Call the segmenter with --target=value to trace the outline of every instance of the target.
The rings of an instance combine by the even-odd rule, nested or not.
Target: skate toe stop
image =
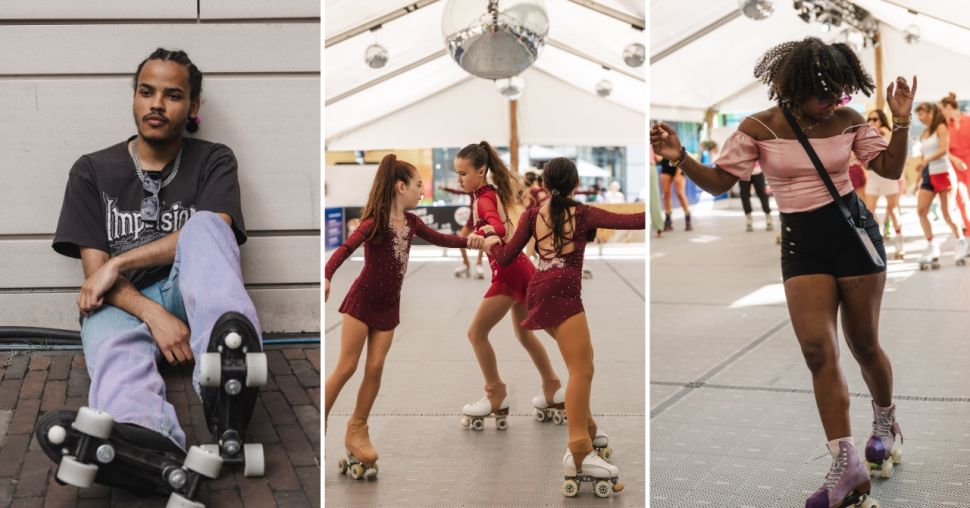
[[[614,492],[619,492],[623,490],[625,486],[623,483],[618,481],[614,484],[613,484],[612,488]]]

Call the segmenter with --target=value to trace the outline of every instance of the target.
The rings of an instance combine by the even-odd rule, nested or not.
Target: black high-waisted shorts
[[[781,260],[783,279],[787,280],[796,276],[814,274],[829,274],[838,278],[884,272],[886,268],[874,265],[865,249],[843,217],[837,203],[833,202],[817,210],[794,213],[781,213],[782,228],[781,239]],[[886,257],[883,240],[877,222],[854,192],[843,197],[856,223],[865,229],[885,263]],[[860,212],[863,217],[860,221]]]

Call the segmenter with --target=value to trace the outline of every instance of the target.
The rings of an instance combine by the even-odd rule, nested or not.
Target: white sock
[[[839,443],[844,441],[850,445],[854,444],[851,436],[847,437],[839,438],[828,442],[827,446],[833,458],[837,456],[840,450]]]

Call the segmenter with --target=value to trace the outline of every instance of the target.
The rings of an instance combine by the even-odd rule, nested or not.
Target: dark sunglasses
[[[867,122],[881,122],[881,120],[877,117],[872,117],[867,119]]]
[[[146,221],[158,222],[159,218],[159,194],[161,187],[160,175],[152,173],[146,173],[142,181],[143,189],[152,195],[141,200],[141,220]]]

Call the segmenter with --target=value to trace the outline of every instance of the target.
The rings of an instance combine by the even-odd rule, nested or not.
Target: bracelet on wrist
[[[680,156],[677,161],[674,162],[673,167],[676,168],[681,168],[682,166],[686,160],[687,156],[687,152],[686,148],[682,146],[681,148],[681,152]]]
[[[911,120],[911,115],[903,116],[894,116],[896,115],[892,116],[892,121],[894,124],[897,123],[908,125],[910,125],[909,124]]]
[[[908,130],[910,126],[909,124],[894,124],[892,130],[893,132],[901,130]]]

